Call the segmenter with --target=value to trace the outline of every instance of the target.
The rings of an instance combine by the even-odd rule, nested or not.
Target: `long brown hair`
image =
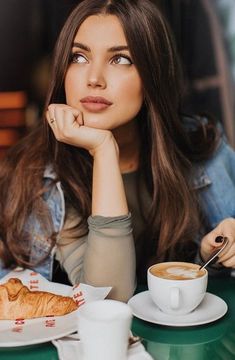
[[[179,113],[180,103],[180,69],[173,41],[166,22],[158,9],[148,0],[84,0],[72,11],[61,32],[55,50],[51,84],[44,109],[51,103],[65,103],[64,79],[70,60],[70,55],[73,41],[79,27],[88,16],[102,13],[116,15],[121,23],[135,64],[142,80],[145,100],[138,119],[141,142],[141,154],[140,173],[146,184],[152,200],[151,206],[146,217],[146,230],[142,236],[145,240],[144,248],[149,250],[151,246],[146,239],[155,240],[155,252],[159,261],[169,256],[173,257],[176,252],[176,246],[184,241],[191,241],[198,228],[198,212],[195,197],[190,187],[188,175],[191,169],[191,159],[205,158],[213,148],[214,140],[214,130],[211,131],[209,139],[205,130],[205,136],[199,131],[200,139],[196,147],[185,130]],[[42,194],[49,189],[43,185],[42,179],[45,166],[51,164],[63,186],[66,196],[79,213],[84,225],[91,210],[91,189],[92,159],[86,151],[56,141],[46,121],[44,119],[37,129],[10,151],[0,170],[0,206],[1,218],[0,227],[2,243],[1,256],[7,266],[14,264],[27,264],[30,246],[24,247],[31,236],[25,232],[24,225],[31,212],[35,213],[48,234],[48,239],[52,239],[51,247],[56,242],[51,223],[48,219],[48,212],[42,199]]]

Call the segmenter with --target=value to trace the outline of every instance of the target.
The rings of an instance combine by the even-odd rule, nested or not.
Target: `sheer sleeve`
[[[114,217],[110,217],[96,216],[88,218],[88,231],[87,235],[82,235],[82,232],[77,225],[78,221],[75,211],[70,209],[69,214],[66,218],[65,225],[58,238],[58,244],[56,252],[56,258],[67,273],[70,280],[73,284],[81,282],[95,286],[112,286],[112,290],[109,297],[118,300],[127,301],[133,294],[135,287],[135,252],[132,232],[131,215],[126,215]]]

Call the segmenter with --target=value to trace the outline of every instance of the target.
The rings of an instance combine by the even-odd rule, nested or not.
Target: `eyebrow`
[[[114,46],[110,48],[108,48],[108,52],[114,52],[126,50],[130,51],[129,50],[128,46],[124,45],[125,46]],[[88,52],[91,52],[91,49],[87,46],[81,43],[75,42],[73,43],[73,47],[76,47]]]

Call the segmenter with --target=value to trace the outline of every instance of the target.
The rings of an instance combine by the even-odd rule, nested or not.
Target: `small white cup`
[[[203,269],[199,277],[185,279],[180,270],[180,267],[186,267],[185,273],[190,275],[190,268],[195,272],[199,269],[199,265],[191,263],[179,262],[166,262],[153,265],[148,270],[147,276],[148,280],[148,288],[153,302],[165,313],[173,315],[182,315],[190,313],[192,311],[200,304],[204,297],[206,292],[208,279],[208,274],[206,269]],[[164,277],[167,270],[170,269],[170,276],[177,278],[172,279]],[[171,275],[175,271],[176,275]]]
[[[81,341],[82,353],[82,360],[127,360],[128,342],[132,317],[132,312],[130,307],[126,304],[119,301],[111,300],[98,300],[85,304],[80,308],[78,316],[78,330]]]

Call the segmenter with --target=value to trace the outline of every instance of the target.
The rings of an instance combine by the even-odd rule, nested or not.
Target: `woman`
[[[195,243],[202,239],[200,255],[205,258],[220,244],[221,236],[229,236],[229,245],[223,255],[223,265],[231,268],[235,266],[234,246],[235,226],[232,218],[235,214],[234,153],[220,138],[215,127],[205,118],[180,117],[180,92],[179,71],[175,49],[165,21],[157,8],[149,0],[84,0],[70,15],[59,37],[55,53],[52,79],[45,110],[46,118],[37,129],[11,151],[1,169],[1,247],[2,273],[17,265],[34,268],[51,280],[54,258],[67,273],[72,284],[81,281],[97,286],[113,286],[110,297],[126,301],[134,292],[136,271],[138,283],[145,281],[147,267],[154,262],[171,259],[192,260],[196,253]],[[221,195],[225,198],[220,202]]]

